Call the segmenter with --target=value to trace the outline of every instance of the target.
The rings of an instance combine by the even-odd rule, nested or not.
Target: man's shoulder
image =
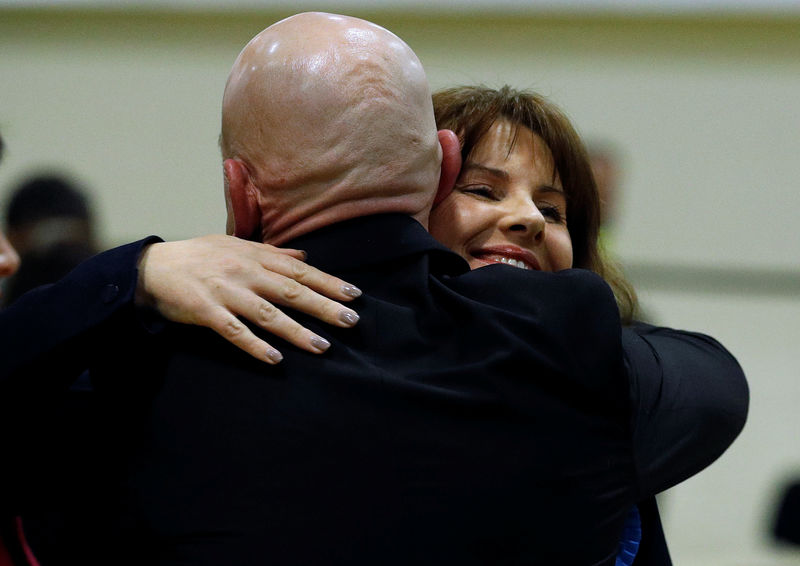
[[[622,373],[621,323],[614,295],[606,282],[594,272],[576,269],[553,273],[527,271],[514,267],[498,265],[484,267],[459,276],[439,278],[445,293],[454,295],[440,301],[458,303],[471,314],[478,331],[472,333],[476,340],[492,341],[505,346],[514,341],[523,341],[527,350],[556,364],[572,379],[593,391],[617,394],[623,385],[619,378]]]
[[[491,304],[505,304],[518,309],[533,308],[539,311],[544,308],[555,311],[586,310],[614,318],[619,317],[613,293],[607,283],[598,275],[590,271],[581,269],[571,269],[553,273],[526,270],[500,264],[484,267],[460,275],[440,277],[448,286],[475,299],[485,301]]]

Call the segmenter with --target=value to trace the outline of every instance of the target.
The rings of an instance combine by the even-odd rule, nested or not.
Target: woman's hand
[[[362,294],[356,287],[303,263],[305,253],[298,250],[284,249],[223,235],[212,235],[182,241],[151,244],[140,257],[136,301],[137,305],[153,307],[166,318],[172,321],[209,327],[230,342],[258,359],[274,364],[282,360],[280,352],[256,336],[237,316],[241,317],[311,353],[323,353],[330,345],[325,339],[308,330],[279,310],[275,305],[282,305],[308,314],[338,327],[352,327],[358,320],[358,314],[336,301],[348,301]]]

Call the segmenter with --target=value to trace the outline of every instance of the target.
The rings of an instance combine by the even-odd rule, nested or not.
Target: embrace
[[[0,314],[2,414],[43,423],[19,450],[36,443],[38,453],[8,473],[18,489],[2,509],[17,517],[41,566],[64,563],[193,565],[312,564],[518,564],[595,566],[631,563],[642,540],[636,564],[670,564],[653,497],[707,467],[725,451],[745,425],[748,387],[738,362],[710,336],[636,323],[634,291],[598,249],[599,199],[583,144],[565,116],[543,97],[509,88],[459,87],[431,94],[422,66],[413,51],[392,33],[363,19],[305,12],[273,24],[250,41],[235,62],[222,97],[222,145],[228,235],[166,243],[153,237],[97,255],[55,285],[33,291]],[[69,385],[87,369],[91,380],[91,399],[77,411]],[[51,462],[69,457],[69,472],[52,474]]]

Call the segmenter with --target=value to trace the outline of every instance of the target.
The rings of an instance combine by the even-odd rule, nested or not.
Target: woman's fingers
[[[203,326],[207,326],[234,345],[257,359],[274,365],[283,360],[282,354],[268,343],[256,336],[250,329],[228,310],[224,308],[218,308],[214,315],[204,320]]]
[[[304,250],[300,250],[291,248],[282,248],[276,247],[266,244],[261,244],[279,253],[293,257],[302,261],[305,261],[307,258],[307,254]]]
[[[264,271],[252,285],[252,291],[273,304],[291,308],[312,316],[324,322],[341,327],[350,327],[358,323],[359,317],[356,311],[312,289],[312,285],[318,288],[323,279],[332,277],[320,272],[309,276],[304,280],[316,279],[310,284],[302,283],[274,272]],[[244,317],[273,332],[278,328],[274,321],[268,321],[269,328],[264,324],[265,317],[262,311],[257,319],[253,317],[252,306],[245,312],[240,312]],[[308,266],[311,271],[319,271]]]
[[[323,353],[331,346],[328,340],[303,326],[270,302],[255,294],[240,295],[228,306],[227,311],[238,313],[240,317],[256,325],[270,333],[302,349],[312,353]],[[242,347],[252,355],[263,358],[263,348],[269,345],[258,339],[237,317],[232,318],[242,326],[236,325],[229,318],[226,322],[229,326],[227,334],[217,331],[237,346]]]
[[[272,253],[270,265],[274,267],[273,271],[261,265],[255,265],[220,278],[208,290],[212,295],[204,302],[221,308],[196,312],[196,324],[209,326],[226,339],[256,358],[277,364],[282,358],[281,354],[271,345],[257,337],[240,319],[246,320],[277,337],[311,353],[324,353],[331,345],[326,339],[303,326],[278,307],[286,307],[307,314],[327,323],[340,327],[352,327],[358,322],[359,316],[355,311],[322,294],[337,290],[340,296],[346,292],[341,289],[346,285],[342,280],[326,274],[289,256],[282,256],[282,260]],[[302,282],[281,274],[277,270],[290,273]],[[359,293],[350,291],[351,295],[344,295],[350,300]]]
[[[287,253],[271,253],[264,255],[261,259],[261,264],[265,270],[280,274],[332,299],[349,301],[360,296],[361,292],[356,286],[337,277],[328,274]],[[268,246],[272,251],[277,250],[281,252],[298,252],[298,250],[285,250]],[[291,287],[286,290],[291,291]]]

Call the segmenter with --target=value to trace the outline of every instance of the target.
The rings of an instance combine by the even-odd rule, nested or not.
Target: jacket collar
[[[453,275],[470,271],[467,262],[434,239],[419,222],[405,214],[391,213],[359,217],[330,225],[287,242],[284,246],[304,250],[308,253],[308,262],[323,271],[343,270],[387,262],[418,254],[429,254],[431,258],[431,272]]]

